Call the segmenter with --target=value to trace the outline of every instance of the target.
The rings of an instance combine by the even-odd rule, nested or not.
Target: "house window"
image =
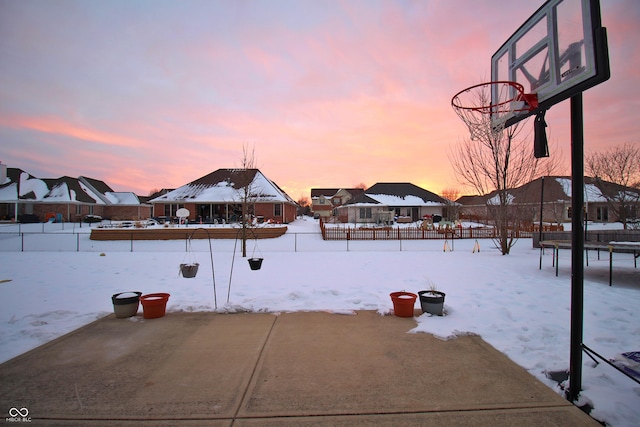
[[[360,208],[360,219],[371,219],[372,217],[372,212],[371,208]]]
[[[178,209],[184,208],[184,204],[165,204],[164,207],[164,216],[169,217],[174,216]]]
[[[82,205],[78,204],[77,206],[76,204],[75,214],[78,215],[82,215]]]
[[[608,207],[598,207],[596,211],[597,215],[597,219],[598,221],[607,222],[609,221],[608,211]]]
[[[572,207],[568,207],[567,210],[567,217],[565,218],[569,219],[572,219]]]
[[[282,205],[277,203],[278,204],[274,204],[274,215],[275,217],[279,217],[282,216],[282,208],[281,210]]]

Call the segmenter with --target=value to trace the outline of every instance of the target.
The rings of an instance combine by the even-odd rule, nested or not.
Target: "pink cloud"
[[[10,143],[15,137],[40,146],[43,157],[55,152],[59,174],[86,175],[102,179],[118,189],[147,193],[151,188],[179,186],[219,168],[239,165],[243,143],[255,144],[259,167],[294,197],[307,194],[310,187],[371,185],[378,181],[410,181],[435,191],[458,185],[447,160],[447,149],[469,133],[449,106],[453,93],[489,77],[490,56],[537,7],[524,0],[507,3],[487,0],[463,3],[449,1],[368,3],[349,0],[344,2],[299,4],[284,11],[277,2],[264,9],[259,5],[201,4],[193,10],[163,4],[152,10],[106,3],[99,13],[86,4],[63,21],[74,24],[72,32],[54,25],[55,9],[19,15],[39,29],[23,46],[19,37],[13,41],[15,74],[0,76],[0,97],[9,101],[0,106],[0,136]],[[590,148],[636,138],[638,109],[637,68],[638,10],[631,1],[603,3],[603,23],[609,26],[613,79],[585,95],[585,134]],[[549,133],[568,154],[569,139],[568,105],[558,105],[548,113]],[[28,170],[36,159],[23,156],[17,166]]]
[[[140,148],[149,147],[149,142],[130,137],[88,128],[70,123],[58,117],[40,117],[12,116],[10,117],[0,117],[0,125],[5,127],[26,129],[44,133],[61,135],[84,141],[89,141],[107,145],[111,145],[134,148]]]

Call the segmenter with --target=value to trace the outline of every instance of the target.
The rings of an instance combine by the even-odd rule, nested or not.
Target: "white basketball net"
[[[528,110],[520,97],[523,93],[523,87],[515,82],[500,81],[485,83],[473,86],[460,92],[453,97],[451,103],[454,110],[465,123],[469,129],[471,141],[489,137],[498,138],[504,129],[506,121],[513,116],[513,112]]]

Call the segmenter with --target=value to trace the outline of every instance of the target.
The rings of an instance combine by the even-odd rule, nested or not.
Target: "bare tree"
[[[311,211],[311,202],[309,198],[301,195],[297,202],[298,206],[298,214],[302,216],[303,215],[308,215]]]
[[[452,166],[460,183],[472,188],[481,195],[494,194],[487,201],[487,211],[491,216],[497,232],[496,244],[504,255],[509,254],[511,248],[515,243],[516,237],[512,230],[519,227],[522,219],[509,191],[531,181],[537,174],[538,161],[533,154],[533,143],[529,137],[530,132],[522,136],[522,124],[528,121],[524,120],[508,128],[500,131],[495,130],[491,117],[487,114],[487,118],[474,128],[473,137],[462,141],[449,154]],[[492,100],[488,89],[478,93],[479,104],[489,105]]]
[[[640,192],[632,189],[640,189],[640,145],[628,142],[602,151],[592,153],[585,156],[585,164],[587,173],[594,177],[598,183],[601,191],[606,200],[608,205],[626,229],[629,219],[636,216],[640,196]]]
[[[457,220],[459,215],[459,205],[455,202],[460,196],[460,191],[456,188],[450,187],[442,190],[441,195],[445,200],[447,208],[447,213],[446,217],[452,221]]]
[[[247,242],[248,238],[254,237],[252,231],[252,218],[257,197],[253,182],[257,169],[255,155],[255,147],[249,148],[247,144],[243,144],[243,156],[241,160],[240,169],[236,171],[234,179],[238,179],[238,198],[241,205],[242,218],[241,219],[241,228],[240,232],[242,245],[242,256],[247,257]]]

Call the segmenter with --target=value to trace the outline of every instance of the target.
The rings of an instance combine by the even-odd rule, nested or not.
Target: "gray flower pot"
[[[139,299],[142,294],[141,292],[123,292],[112,295],[112,301],[116,318],[126,318],[131,317],[136,315],[139,307]]]
[[[418,293],[422,310],[425,313],[429,313],[435,315],[442,316],[444,313],[443,306],[444,308],[445,293],[438,291],[419,291]]]
[[[180,271],[181,275],[185,278],[193,278],[196,276],[198,269],[199,265],[198,263],[195,263],[191,264],[180,264]]]

